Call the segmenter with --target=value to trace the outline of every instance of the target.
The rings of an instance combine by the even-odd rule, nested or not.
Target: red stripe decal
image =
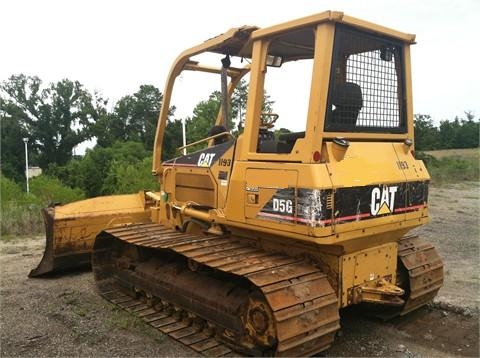
[[[184,167],[199,167],[195,164],[185,164],[173,163],[169,164],[171,163],[166,164],[168,163],[163,164],[162,162],[162,166],[170,166],[175,167],[173,166]]]
[[[336,218],[336,221],[345,221],[350,220],[367,217],[371,216],[370,213],[361,213],[359,214],[348,216]]]
[[[301,222],[311,224],[312,222],[313,221],[307,219],[289,216],[287,216],[276,214],[262,212],[258,212],[258,216],[263,217],[275,218],[294,222]],[[331,218],[326,220],[318,220],[313,223],[317,224],[324,225],[332,222]]]
[[[416,205],[408,207],[400,208],[395,209],[394,212],[400,212],[411,211],[423,208],[427,206],[423,204],[419,205]]]
[[[263,212],[259,212],[258,216],[267,218],[271,218],[284,220],[294,222],[300,222],[309,224],[313,224],[311,220],[303,218],[282,215]],[[375,216],[373,216],[369,213],[361,213],[359,214],[335,218],[335,221],[339,222],[344,221],[351,221],[357,219],[370,217],[375,219]],[[420,209],[421,209],[427,206],[422,204],[420,205],[416,205],[408,207],[394,209],[394,213],[398,213]],[[324,225],[331,224],[332,220],[330,219],[323,220],[318,220],[313,222],[315,224]]]

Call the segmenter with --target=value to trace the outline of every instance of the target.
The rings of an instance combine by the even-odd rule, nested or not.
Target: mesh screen
[[[335,41],[333,64],[329,95],[329,104],[327,112],[326,130],[343,131],[405,132],[405,127],[403,104],[403,60],[401,44],[386,38],[351,30],[342,26],[338,26]]]

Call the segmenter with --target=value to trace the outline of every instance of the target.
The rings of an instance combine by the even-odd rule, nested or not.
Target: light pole
[[[186,127],[185,118],[183,118],[182,121],[182,128],[183,144],[184,148],[186,145]],[[183,150],[183,155],[185,155],[187,154],[187,150],[185,147]]]
[[[28,157],[28,138],[23,138],[23,141],[25,145],[25,164],[26,182],[26,189],[27,195],[29,192],[29,176]]]

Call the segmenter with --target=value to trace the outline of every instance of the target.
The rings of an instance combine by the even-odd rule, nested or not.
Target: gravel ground
[[[480,210],[480,182],[468,182],[459,184],[430,189],[430,207],[431,223],[414,231],[424,237],[438,248],[445,265],[445,283],[436,300],[459,306],[473,307],[478,309],[480,305]]]
[[[169,338],[100,298],[95,291],[92,274],[88,271],[42,279],[28,279],[27,274],[40,260],[44,245],[43,236],[0,241],[0,270],[1,274],[0,295],[0,353],[2,357],[98,356],[115,357],[196,356],[196,353]],[[441,357],[458,356],[479,356],[479,222],[480,187],[478,183],[466,183],[431,189],[430,198],[432,222],[428,226],[415,230],[437,246],[445,262],[445,283],[434,303],[409,315],[386,322],[364,316],[355,307],[341,311],[342,327],[333,347],[320,356],[377,356],[412,357],[435,356]]]

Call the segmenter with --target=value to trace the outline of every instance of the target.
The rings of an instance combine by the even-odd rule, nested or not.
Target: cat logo
[[[392,213],[394,209],[395,197],[398,187],[396,186],[384,186],[382,187],[377,187],[373,188],[371,195],[371,203],[370,207],[372,216],[388,214]]]
[[[210,167],[216,154],[214,153],[201,153],[201,154],[198,161],[197,166],[202,167]]]

